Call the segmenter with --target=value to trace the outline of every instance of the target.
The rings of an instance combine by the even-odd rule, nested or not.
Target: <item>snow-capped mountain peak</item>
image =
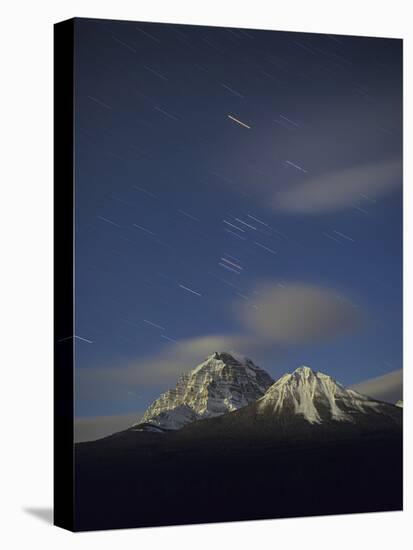
[[[311,374],[315,374],[315,372],[308,366],[303,364],[295,369],[292,374],[297,373],[295,374],[299,375],[303,374],[305,376],[310,376]]]
[[[148,426],[156,426],[163,429],[178,429],[196,420],[218,416],[228,412],[234,411],[251,403],[262,397],[273,381],[268,373],[253,363],[250,359],[226,352],[215,352],[195,368],[184,374],[179,378],[175,388],[167,391],[151,404],[140,421],[135,425],[135,429],[148,429]]]
[[[303,365],[290,374],[285,374],[268,389],[266,393],[258,402],[258,410],[262,412],[271,412],[277,415],[299,415],[311,424],[320,424],[325,421],[331,420],[352,422],[356,414],[363,413],[379,413],[386,404],[376,401],[353,390],[345,388],[331,377],[323,373],[314,371],[309,367]]]
[[[364,423],[382,424],[384,420],[398,421],[400,409],[394,405],[378,401],[345,387],[329,375],[314,370],[306,365],[301,365],[291,373],[286,373],[274,382],[267,372],[254,364],[252,360],[229,352],[214,352],[195,368],[179,377],[176,387],[165,392],[151,404],[140,421],[131,428],[138,430],[177,430],[198,420],[212,418],[245,408],[248,417],[248,410],[255,411],[252,417],[288,425],[294,420],[300,422],[305,421],[313,425],[328,424],[333,421],[343,423]]]

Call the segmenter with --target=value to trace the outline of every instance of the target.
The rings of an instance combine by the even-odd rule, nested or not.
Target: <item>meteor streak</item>
[[[152,326],[161,330],[165,330],[165,328],[149,320],[145,319],[142,320],[147,324]]]
[[[198,296],[202,296],[203,295],[181,284],[177,285],[182,289],[193,294]]]
[[[238,124],[248,129],[251,129],[251,127],[239,120],[231,115],[227,115],[228,117],[229,118]]]

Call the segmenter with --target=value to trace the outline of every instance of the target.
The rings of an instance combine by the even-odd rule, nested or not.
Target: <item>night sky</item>
[[[173,385],[179,373],[190,369],[212,352],[232,350],[248,355],[275,378],[304,363],[349,385],[402,368],[402,217],[401,158],[402,47],[400,40],[128,22],[76,19],[75,64],[76,332],[77,416],[114,415],[144,410],[158,394]]]

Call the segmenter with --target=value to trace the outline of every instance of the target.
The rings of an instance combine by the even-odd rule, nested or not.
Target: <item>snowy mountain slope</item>
[[[346,388],[324,373],[314,371],[306,366],[301,366],[292,373],[284,375],[269,388],[266,393],[257,403],[258,411],[263,412],[270,412],[276,415],[291,414],[299,415],[311,424],[320,424],[327,421],[352,422],[360,415],[383,414],[393,413],[395,409],[392,405],[374,400],[351,389]]]
[[[249,359],[236,357],[232,354],[215,352],[194,369],[182,375],[179,379],[175,388],[167,391],[151,404],[140,421],[134,425],[134,430],[146,430],[156,427],[167,430],[175,430],[200,419],[215,417],[244,407],[262,397],[273,381],[266,371],[257,366]]]

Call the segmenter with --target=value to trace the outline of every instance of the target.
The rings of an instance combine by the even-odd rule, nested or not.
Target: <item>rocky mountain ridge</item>
[[[394,405],[376,400],[345,387],[330,376],[304,365],[274,381],[266,371],[254,364],[252,360],[226,352],[215,352],[199,365],[179,378],[175,388],[165,392],[149,406],[141,420],[131,427],[136,431],[163,431],[178,430],[197,421],[219,417],[245,408],[252,409],[256,418],[262,416],[273,420],[304,421],[308,424],[319,425],[333,422],[348,423],[367,423],[376,421],[379,416],[381,422],[398,421],[400,404]]]
[[[267,372],[256,365],[249,359],[225,352],[221,353],[215,352],[194,369],[182,375],[177,382],[176,387],[165,392],[150,405],[139,422],[134,425],[134,429],[148,431],[175,430],[197,420],[214,417],[242,408],[262,397],[274,381]]]

